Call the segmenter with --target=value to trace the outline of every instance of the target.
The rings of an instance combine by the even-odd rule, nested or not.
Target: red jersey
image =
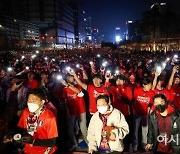
[[[87,88],[87,89],[89,96],[89,112],[91,113],[95,113],[97,112],[97,108],[96,99],[99,95],[103,95],[104,94],[109,95],[108,91],[107,91],[105,86],[103,85],[100,87],[95,87],[94,85],[90,84],[89,84]]]
[[[178,86],[173,86],[170,90],[170,97],[172,100],[172,102],[175,106],[177,110],[180,110],[180,87]]]
[[[34,89],[38,87],[38,81],[36,80],[31,80],[33,81],[29,81],[29,83],[30,89]]]
[[[132,91],[129,87],[119,86],[112,86],[110,90],[110,94],[111,93],[113,98],[112,99],[112,105],[113,107],[118,109],[119,110],[126,116],[130,115],[130,105],[129,107],[130,103],[129,105],[124,98],[123,100],[123,97],[129,100],[130,102],[132,99]]]
[[[74,92],[74,91],[67,87],[66,86],[63,90],[63,96],[66,100],[69,111],[71,116],[75,115],[79,115],[86,112],[85,102],[83,97],[78,96],[78,93]],[[80,89],[79,85],[73,85],[77,88]]]
[[[143,88],[136,88],[134,91],[134,97],[135,101],[133,106],[133,110],[135,115],[147,115],[147,111],[148,107],[153,105],[153,100],[154,92],[151,90],[147,92],[144,91]]]
[[[34,139],[48,139],[57,138],[58,136],[58,132],[57,127],[56,118],[52,112],[45,108],[45,109],[39,117],[38,121],[38,125],[36,131],[33,136]],[[34,154],[38,153],[40,154],[44,154],[48,147],[38,146],[32,146],[31,144],[27,143],[25,143],[24,148],[24,153],[27,154]],[[20,118],[18,125],[18,127],[25,129],[27,129],[27,120],[29,116],[30,113],[27,107],[23,112]],[[54,152],[57,148],[56,146],[51,148],[50,154]]]
[[[162,94],[166,96],[167,100],[170,100],[170,96],[169,91],[165,88],[161,89],[163,90],[158,90],[157,87],[154,91],[155,94]]]

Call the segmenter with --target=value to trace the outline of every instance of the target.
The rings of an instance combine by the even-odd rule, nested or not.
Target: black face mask
[[[156,108],[156,110],[160,112],[161,113],[163,113],[165,111],[166,107],[165,105],[157,105]]]

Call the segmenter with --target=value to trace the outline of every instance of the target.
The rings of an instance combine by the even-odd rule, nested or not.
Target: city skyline
[[[179,4],[178,0],[127,0],[125,1],[119,0],[73,0],[69,0],[67,1],[74,2],[78,2],[81,9],[82,9],[86,12],[87,16],[91,16],[92,18],[92,27],[98,28],[100,30],[99,32],[103,33],[105,36],[105,41],[110,41],[114,42],[115,40],[115,28],[120,26],[122,34],[127,30],[126,23],[129,20],[134,21],[139,20],[141,19],[144,12],[149,10],[152,4],[157,3],[167,3],[169,7],[171,7],[174,11],[179,13],[178,6],[177,4]]]

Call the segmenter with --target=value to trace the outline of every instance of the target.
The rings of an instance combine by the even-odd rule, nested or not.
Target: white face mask
[[[29,111],[33,113],[34,112],[38,110],[39,109],[39,105],[34,103],[28,103],[28,107]]]
[[[108,106],[98,106],[97,108],[99,113],[104,114],[107,112],[108,108]]]

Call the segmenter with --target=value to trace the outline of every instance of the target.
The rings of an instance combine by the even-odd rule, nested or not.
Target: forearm
[[[175,73],[172,72],[172,73],[169,80],[168,85],[168,90],[170,90],[172,86]]]
[[[77,83],[85,90],[87,90],[87,85],[80,80],[77,76],[78,75],[74,75],[74,77]]]
[[[36,139],[32,142],[34,142],[33,145],[36,146],[50,147],[52,147],[56,145],[56,138],[53,138],[49,139]]]
[[[72,85],[69,85],[69,88],[76,93],[80,93],[81,91],[77,88]]]
[[[88,80],[88,77],[85,71],[85,70],[82,71],[83,79]]]
[[[156,86],[157,82],[157,76],[155,76],[153,81],[152,90],[154,90]]]
[[[96,74],[97,73],[94,67],[91,67],[91,74]]]

